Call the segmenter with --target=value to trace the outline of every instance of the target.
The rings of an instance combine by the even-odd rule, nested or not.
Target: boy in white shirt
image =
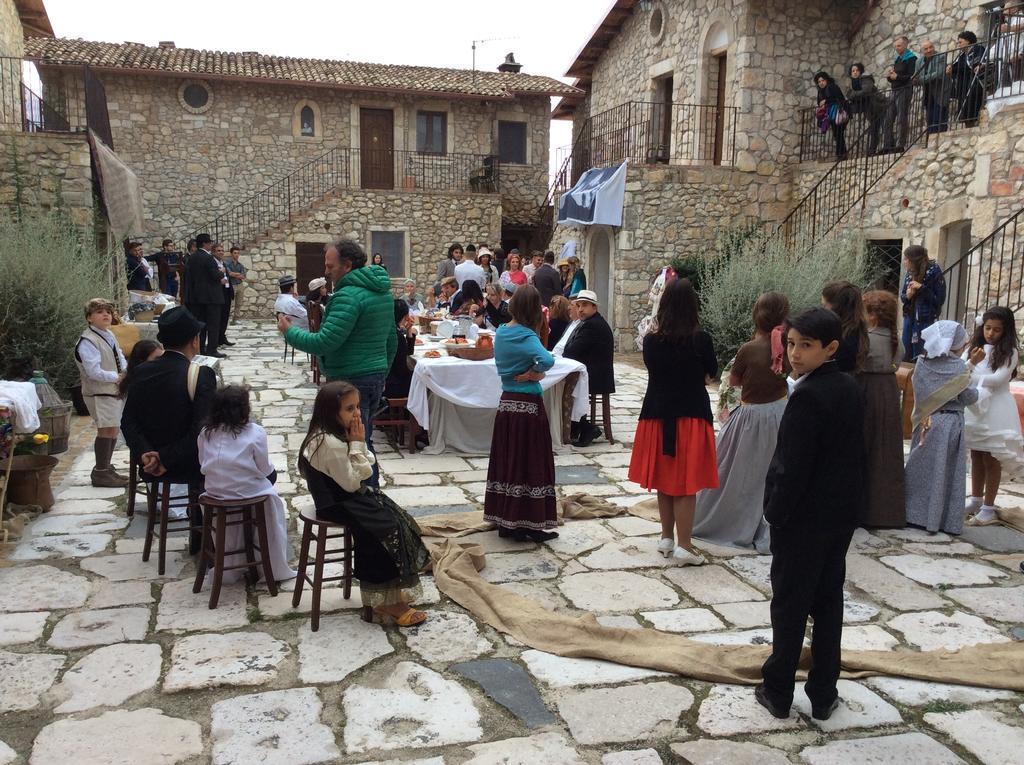
[[[274,310],[278,315],[283,314],[292,318],[292,325],[308,331],[308,318],[307,311],[298,300],[295,287],[296,278],[290,275],[286,275],[279,278],[280,293],[275,302]]]
[[[127,486],[128,478],[114,471],[111,460],[119,432],[123,402],[118,389],[118,384],[124,375],[127,363],[114,335],[109,329],[114,321],[115,309],[110,301],[100,298],[93,298],[85,305],[85,317],[88,323],[75,348],[75,359],[79,370],[83,395],[97,430],[97,435],[94,444],[95,466],[91,473],[91,486],[117,488]]]

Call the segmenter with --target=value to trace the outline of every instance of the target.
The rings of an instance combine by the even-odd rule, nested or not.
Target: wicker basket
[[[455,356],[467,360],[477,361],[490,359],[494,357],[494,351],[493,347],[487,348],[479,348],[467,345],[445,344],[445,348],[450,356]]]

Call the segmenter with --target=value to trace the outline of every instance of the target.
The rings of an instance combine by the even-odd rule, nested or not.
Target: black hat
[[[284,275],[279,278],[279,286],[283,288],[295,284],[297,280],[295,276],[291,275]]]
[[[202,331],[205,325],[194,317],[187,308],[178,306],[165,311],[160,315],[157,322],[158,328],[157,340],[166,347],[177,348],[187,344]]]

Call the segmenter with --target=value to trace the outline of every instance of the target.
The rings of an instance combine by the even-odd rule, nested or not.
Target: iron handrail
[[[943,316],[972,326],[971,315],[982,312],[992,305],[1003,305],[1015,312],[1024,308],[1024,236],[1018,238],[1018,232],[1024,234],[1024,208],[1021,208],[986,236],[970,248],[959,258],[942,271],[948,289],[943,309]]]
[[[182,249],[200,232],[209,233],[214,240],[241,246],[273,228],[289,221],[294,216],[337,189],[360,188],[368,190],[443,191],[486,193],[498,193],[500,188],[500,163],[497,156],[460,153],[433,154],[409,150],[378,150],[343,147],[334,147],[323,154],[304,163],[288,174],[226,209],[202,226],[196,227],[174,238]]]

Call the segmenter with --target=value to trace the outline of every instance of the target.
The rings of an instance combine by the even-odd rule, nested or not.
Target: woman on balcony
[[[508,270],[502,273],[500,277],[500,282],[504,287],[509,284],[513,284],[518,287],[526,284],[528,280],[526,273],[522,269],[522,260],[518,252],[513,252],[508,257],[506,262]]]
[[[814,81],[817,87],[817,107],[816,116],[823,132],[831,128],[835,143],[837,160],[842,160],[846,158],[847,150],[845,139],[846,124],[849,117],[849,107],[843,91],[825,71],[819,71],[814,76]]]

